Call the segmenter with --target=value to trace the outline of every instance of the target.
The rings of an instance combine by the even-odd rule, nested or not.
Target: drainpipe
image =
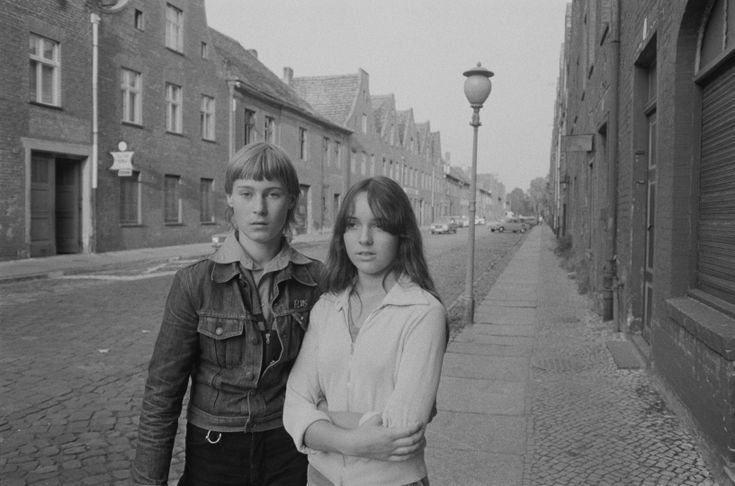
[[[619,115],[619,76],[620,54],[620,0],[611,0],[610,47],[610,95],[609,140],[608,189],[608,213],[609,251],[603,285],[605,293],[603,315],[604,320],[615,319],[617,330],[620,331],[619,307],[615,313],[616,304],[619,298],[620,285],[617,273],[617,228],[618,224],[617,211],[618,171],[619,157],[618,153]]]
[[[90,204],[90,252],[96,251],[96,190],[98,186],[98,138],[99,134],[98,121],[98,72],[99,28],[100,16],[94,13],[90,14],[90,20],[92,27],[92,136],[91,159],[91,181]]]

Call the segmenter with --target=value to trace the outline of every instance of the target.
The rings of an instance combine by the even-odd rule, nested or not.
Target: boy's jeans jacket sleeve
[[[320,261],[310,260],[303,264],[291,263],[274,276],[272,294],[272,306],[277,334],[282,346],[282,353],[278,360],[262,370],[262,338],[251,312],[244,307],[239,281],[238,263],[219,264],[207,259],[177,271],[167,298],[161,326],[149,366],[140,416],[136,454],[132,470],[133,484],[166,485],[167,478],[183,400],[190,378],[192,383],[186,420],[199,427],[220,432],[268,430],[282,426],[282,411],[287,377],[299,350],[308,321],[309,310],[320,295],[319,280],[324,268]]]

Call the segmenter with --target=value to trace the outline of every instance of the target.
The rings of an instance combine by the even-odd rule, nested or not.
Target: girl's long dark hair
[[[405,274],[418,285],[441,301],[427,266],[423,250],[422,237],[410,202],[403,188],[393,180],[384,176],[376,176],[356,182],[347,192],[336,218],[327,258],[326,290],[337,293],[351,287],[355,281],[357,270],[350,260],[345,247],[343,236],[346,230],[348,220],[353,213],[356,196],[366,192],[368,202],[373,215],[382,222],[382,229],[399,238],[397,254],[391,269],[396,276]]]

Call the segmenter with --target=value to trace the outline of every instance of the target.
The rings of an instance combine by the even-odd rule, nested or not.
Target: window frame
[[[50,106],[61,107],[61,46],[60,42],[54,40],[34,33],[30,33],[29,38],[29,97],[31,102]],[[51,80],[49,88],[51,92],[51,101],[44,100],[47,91],[44,87],[44,68],[51,70]],[[52,53],[51,58],[45,57],[45,47],[46,43],[50,43]]]
[[[144,12],[138,9],[134,9],[133,14],[133,24],[136,29],[140,31],[145,31],[145,19]]]
[[[129,68],[121,67],[121,77],[120,82],[121,96],[122,122],[142,125],[142,74]],[[134,112],[131,120],[128,117],[131,104],[130,97],[134,97],[132,103]],[[129,74],[134,76],[135,81],[134,86],[129,82],[130,78]]]
[[[275,117],[268,115],[264,116],[264,132],[263,137],[264,135],[263,141],[270,143],[276,143],[275,133],[276,129],[276,124]]]
[[[200,178],[199,195],[200,201],[200,223],[205,224],[212,224],[216,222],[215,217],[215,202],[214,179],[210,178]]]
[[[183,41],[184,27],[183,10],[169,3],[166,4],[165,23],[165,47],[179,53],[183,53],[184,39]]]
[[[122,226],[140,226],[142,223],[142,192],[141,175],[140,171],[133,171],[132,176],[119,177],[120,185],[120,195],[118,211],[119,217],[119,224]],[[134,218],[126,218],[127,215],[126,204],[131,206],[130,214],[135,213]],[[129,192],[133,195],[129,202],[126,197],[128,191],[124,188],[129,185],[132,186]]]
[[[200,134],[202,139],[208,141],[215,141],[216,139],[215,123],[216,117],[216,102],[214,97],[203,94],[201,98],[200,113]]]
[[[256,112],[253,110],[244,107],[243,116],[243,139],[245,145],[246,145],[255,141],[256,129]]]
[[[165,225],[178,225],[182,224],[182,209],[183,203],[180,192],[182,181],[181,176],[172,174],[164,174],[163,207],[163,221]],[[175,218],[169,211],[171,210],[175,211]]]
[[[307,129],[303,127],[299,127],[299,158],[304,161],[308,161],[308,144],[307,142],[308,138],[308,134]]]
[[[166,103],[166,129],[168,133],[183,134],[183,109],[182,105],[183,95],[183,88],[176,84],[167,82],[165,85],[166,91],[165,99]]]

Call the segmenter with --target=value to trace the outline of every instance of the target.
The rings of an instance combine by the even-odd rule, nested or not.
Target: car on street
[[[439,234],[456,233],[458,225],[455,219],[448,217],[444,218],[441,218],[430,225],[430,232],[433,236],[433,234]]]
[[[489,228],[491,232],[493,232],[497,231],[499,226],[502,222],[495,220],[490,220],[486,222],[487,227]]]
[[[529,227],[519,218],[513,217],[511,218],[505,218],[499,223],[494,231],[501,232],[509,231],[510,232],[516,232],[525,233]]]

